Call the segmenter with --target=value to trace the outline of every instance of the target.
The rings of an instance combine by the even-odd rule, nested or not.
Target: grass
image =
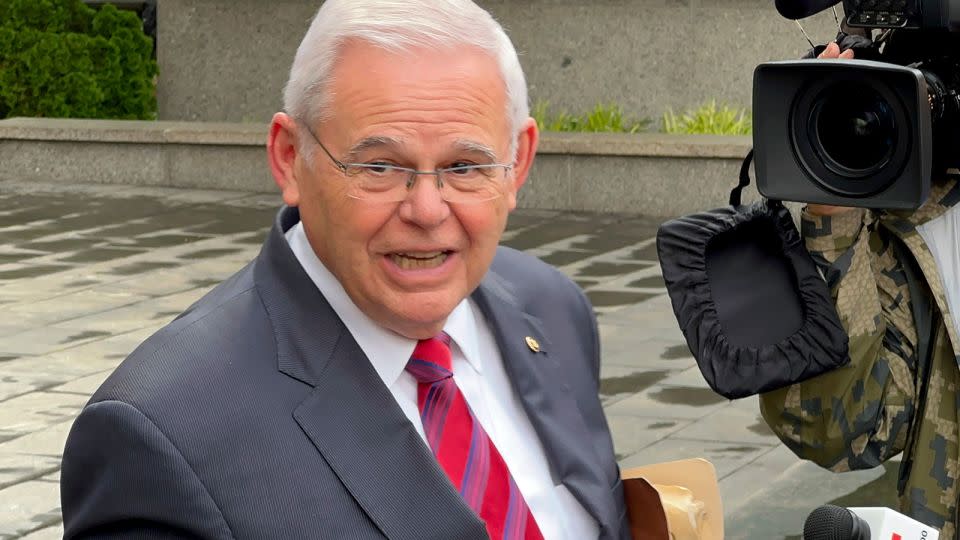
[[[544,101],[538,101],[531,111],[531,115],[536,121],[540,131],[636,133],[644,131],[649,127],[651,120],[646,118],[638,119],[627,118],[620,107],[615,104],[597,104],[591,111],[577,115],[571,114],[564,110],[554,114],[550,109],[549,103]]]
[[[748,135],[752,133],[752,121],[751,114],[745,109],[737,109],[724,105],[718,105],[714,99],[693,110],[688,110],[678,115],[669,108],[663,115],[662,132],[670,134],[705,134],[728,135]]]
[[[531,114],[536,121],[541,131],[566,132],[587,132],[636,133],[649,130],[652,122],[649,118],[634,119],[626,117],[621,107],[612,103],[599,103],[590,111],[580,114],[572,114],[564,110],[554,113],[550,108],[549,102],[539,100],[531,110]],[[670,108],[663,114],[661,132],[671,134],[748,135],[752,133],[752,117],[747,109],[738,109],[712,100],[694,109],[690,109],[678,114]]]

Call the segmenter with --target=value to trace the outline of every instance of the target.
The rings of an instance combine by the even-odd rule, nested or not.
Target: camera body
[[[960,29],[960,5],[954,0],[843,0],[844,11],[847,15],[846,22],[851,27],[890,29],[931,30],[943,30],[954,31]]]
[[[897,28],[883,32],[882,48],[876,43],[856,53],[874,60],[802,60],[759,64],[754,73],[753,126],[757,184],[760,193],[770,199],[866,208],[911,209],[919,207],[928,196],[932,175],[960,165],[960,33],[951,31],[960,21],[960,0],[844,0],[849,26],[858,20],[873,21],[856,25],[871,28]],[[807,13],[808,5],[788,5],[792,13]],[[819,2],[823,0],[781,0],[778,10],[784,2]],[[830,6],[818,3],[817,9]]]

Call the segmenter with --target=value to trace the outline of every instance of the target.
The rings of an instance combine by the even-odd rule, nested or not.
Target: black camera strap
[[[729,204],[734,207],[741,207],[742,199],[742,190],[746,187],[750,185],[750,179],[749,172],[750,166],[753,160],[754,151],[752,148],[744,158],[742,163],[739,175],[739,184],[730,191]],[[768,203],[772,208],[781,205],[781,201],[769,199]]]
[[[742,189],[750,184],[749,170],[753,157],[754,151],[752,148],[745,157],[742,163],[739,175],[739,184],[730,192],[729,203],[731,206],[738,207],[741,205],[742,195]]]

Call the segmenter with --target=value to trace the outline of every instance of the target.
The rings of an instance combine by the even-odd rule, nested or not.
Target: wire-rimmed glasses
[[[437,169],[432,171],[422,171],[381,162],[359,163],[345,163],[334,157],[322,143],[309,126],[302,123],[307,131],[338,169],[342,172],[349,182],[348,197],[373,202],[399,202],[405,200],[419,175],[431,175],[436,177],[436,184],[442,199],[450,203],[478,203],[493,200],[503,195],[506,182],[507,172],[513,168],[513,164],[498,163],[461,165]]]

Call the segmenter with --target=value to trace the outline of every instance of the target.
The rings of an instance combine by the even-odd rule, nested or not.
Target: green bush
[[[77,0],[0,0],[0,118],[16,116],[136,119],[153,119],[157,116],[154,83],[157,67],[152,57],[152,40],[143,33],[140,19],[132,12],[120,10],[109,4],[96,11]]]
[[[752,121],[750,113],[744,109],[735,109],[726,105],[718,106],[714,99],[694,110],[688,110],[677,117],[670,108],[664,113],[662,131],[671,134],[706,134],[729,135],[748,135],[752,133]]]
[[[532,109],[531,114],[536,121],[540,130],[545,131],[576,132],[604,132],[635,133],[646,129],[650,123],[650,119],[641,119],[637,120],[625,118],[623,112],[620,107],[614,104],[597,104],[592,111],[578,115],[572,115],[564,111],[554,114],[549,111],[549,103],[539,100]]]

